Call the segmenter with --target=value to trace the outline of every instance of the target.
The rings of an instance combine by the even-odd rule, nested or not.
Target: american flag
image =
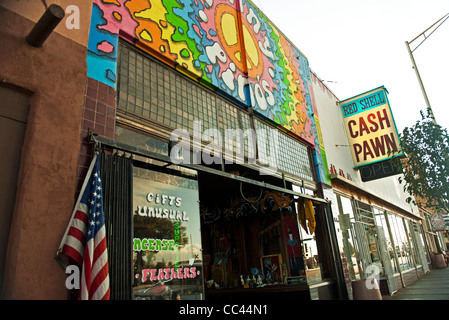
[[[82,269],[80,284],[79,300],[108,300],[110,296],[107,247],[103,207],[102,190],[102,185],[99,170],[99,162],[96,155],[93,160],[76,205],[68,229],[66,236],[62,243],[62,253],[73,259]]]

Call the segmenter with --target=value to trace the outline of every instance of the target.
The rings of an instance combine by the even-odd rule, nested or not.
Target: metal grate
[[[132,275],[130,270],[132,270],[132,249],[131,245],[132,237],[132,178],[133,161],[130,157],[120,156],[116,153],[109,155],[104,151],[100,153],[100,166],[101,178],[103,182],[104,204],[105,220],[107,237],[111,300],[129,300],[131,296]]]
[[[216,96],[168,68],[138,53],[122,44],[120,48],[119,63],[119,77],[118,108],[173,129],[185,129],[193,136],[193,121],[201,121],[202,129],[217,128]]]
[[[240,129],[244,132],[249,129],[254,128],[256,132],[262,129],[267,133],[271,130],[276,131],[278,140],[269,139],[267,134],[263,134],[257,138],[258,148],[263,151],[259,155],[259,160],[265,164],[274,159],[264,159],[264,155],[271,157],[275,156],[277,169],[283,172],[302,179],[314,181],[313,167],[310,157],[308,148],[300,142],[280,132],[262,121],[255,119],[253,128],[250,114],[244,110],[232,104],[225,99],[206,88],[192,81],[181,74],[124,44],[120,43],[118,71],[118,104],[117,108],[132,114],[144,120],[152,121],[171,129],[186,129],[193,138],[194,121],[200,121],[202,133],[208,129],[218,129],[222,135],[222,149],[228,148],[227,152],[235,154],[242,147],[246,158],[255,156],[253,147],[249,145],[248,135],[244,135],[243,146],[236,140],[230,141],[226,139],[225,129]],[[276,155],[270,154],[273,150],[277,150]]]
[[[251,124],[250,117],[247,113],[243,112],[224,100],[218,98],[217,102],[219,118],[219,127],[218,127],[223,138],[223,148],[229,152],[227,153],[238,154],[236,153],[243,154],[246,158],[255,156],[255,152],[253,152],[252,145],[250,147],[248,135],[245,135],[245,131],[252,129]],[[234,137],[227,133],[226,129],[241,130],[242,133],[242,137]]]
[[[271,157],[276,156],[277,168],[282,171],[293,175],[313,181],[314,177],[311,163],[309,155],[308,148],[299,142],[279,132],[276,136],[277,141],[273,141],[271,134],[271,140],[268,135],[269,130],[276,130],[258,119],[254,123],[255,130],[265,130],[266,134],[258,135],[258,147],[262,149],[262,152],[258,155],[263,163],[267,163],[268,159],[262,157],[266,154]],[[275,150],[277,154],[270,154]],[[277,146],[272,145],[275,142]]]

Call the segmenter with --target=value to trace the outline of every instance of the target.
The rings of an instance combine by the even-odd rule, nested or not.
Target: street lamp
[[[408,51],[417,77],[427,106],[429,112],[433,122],[436,124],[435,116],[434,115],[427,95],[421,78],[413,56],[413,51],[414,51],[438,29],[441,25],[443,23],[449,18],[449,13],[448,13],[423,32],[416,37],[411,41],[410,42],[406,41],[405,43]],[[414,50],[410,50],[410,44],[412,43],[420,37],[422,37],[420,36],[424,35],[424,40],[416,46]],[[424,34],[432,28],[439,23],[439,25],[427,36]],[[439,22],[442,21],[441,23]]]

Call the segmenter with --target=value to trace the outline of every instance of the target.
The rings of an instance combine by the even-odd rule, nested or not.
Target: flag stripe
[[[95,277],[97,272],[101,269],[107,260],[106,241],[105,239],[102,239],[100,245],[95,248],[93,256],[93,261],[95,261],[94,265],[92,267],[92,273],[93,277]]]
[[[80,252],[69,245],[64,245],[63,248],[62,252],[73,259],[78,265],[80,265],[82,264],[83,256]]]
[[[89,248],[90,247],[86,246],[83,264],[81,280],[79,298],[82,300],[89,300],[90,280],[90,261]]]
[[[87,220],[87,214],[82,211],[87,211],[87,205],[80,203],[77,206],[78,208],[73,219],[72,218],[71,224],[66,241],[65,245],[63,247],[62,252],[73,259],[77,264],[81,264],[84,249],[84,245],[86,238],[85,236]]]
[[[103,278],[107,275],[101,273],[105,270],[107,271],[108,270],[103,268],[108,266],[103,263],[104,262],[98,261],[97,261],[92,269],[92,271],[93,271],[91,275],[94,280],[98,277]],[[106,260],[107,258],[107,254],[106,252],[102,258],[102,259]]]
[[[81,229],[73,227],[72,226],[69,230],[68,236],[72,237],[73,239],[73,246],[79,246],[79,249],[83,247],[84,242],[85,244],[86,237],[85,239],[85,234]]]
[[[105,233],[100,231],[96,236],[95,240],[97,244],[95,248],[93,258],[94,256],[94,260],[98,259],[103,253],[106,249],[106,242]]]
[[[105,292],[104,292],[103,288],[105,284],[105,281],[108,280],[108,269],[107,265],[104,265],[102,269],[97,273],[96,277],[93,278],[91,285],[91,297],[95,296],[99,297],[101,295],[100,299],[101,299]]]
[[[79,299],[85,300],[90,299],[110,299],[110,294],[108,270],[108,259],[102,197],[102,188],[97,157],[95,157],[92,172],[86,176],[86,180],[81,191],[80,198],[75,207],[76,211],[70,223],[70,227],[64,240],[62,252],[76,261],[82,267],[82,271],[80,285]]]
[[[82,222],[85,226],[88,222],[88,217],[86,213],[88,209],[88,206],[85,204],[81,203],[77,206],[77,210],[75,214],[75,218]],[[74,221],[75,223],[77,222],[75,221]]]

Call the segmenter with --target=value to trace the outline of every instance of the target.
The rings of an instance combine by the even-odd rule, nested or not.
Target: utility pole
[[[413,69],[414,69],[422,92],[428,109],[431,115],[431,117],[434,123],[436,123],[435,117],[434,117],[428,97],[426,92],[421,78],[412,52],[410,48],[410,43],[406,41],[405,43],[407,48],[413,65]]]
[[[432,33],[436,31],[441,25],[443,23],[449,18],[449,13],[448,13],[423,32],[416,37],[411,41],[410,42],[406,41],[405,43],[417,77],[422,92],[429,112],[433,122],[436,124],[436,121],[426,92],[420,75],[414,58],[413,55],[413,51],[415,51],[425,40],[429,38]],[[424,35],[424,40],[420,43],[418,45],[414,50],[411,50],[410,45],[412,43],[420,37],[422,37],[420,36]],[[441,20],[442,22],[427,36],[426,37],[425,33],[439,23]]]

